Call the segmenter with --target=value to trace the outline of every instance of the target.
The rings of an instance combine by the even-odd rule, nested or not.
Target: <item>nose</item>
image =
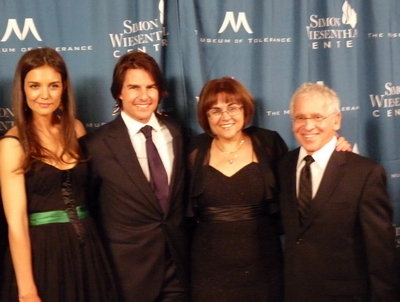
[[[228,120],[232,117],[231,116],[228,112],[228,110],[225,110],[221,112],[221,119],[224,120]]]
[[[41,90],[41,98],[44,99],[48,99],[49,95],[49,92],[47,87],[43,87]]]
[[[149,96],[148,91],[146,88],[144,88],[140,90],[139,95],[139,99],[144,100],[148,99]]]
[[[310,119],[306,119],[304,123],[304,126],[303,126],[305,129],[310,130],[314,128],[316,123],[315,122],[312,118],[308,118]]]

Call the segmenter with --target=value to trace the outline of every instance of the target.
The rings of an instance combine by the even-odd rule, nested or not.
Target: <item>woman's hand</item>
[[[41,300],[37,293],[30,293],[32,294],[20,295],[19,298],[19,302],[41,302]]]
[[[340,136],[342,137],[338,137],[336,147],[336,151],[347,151],[351,152],[352,150],[352,145],[345,139],[347,138]]]

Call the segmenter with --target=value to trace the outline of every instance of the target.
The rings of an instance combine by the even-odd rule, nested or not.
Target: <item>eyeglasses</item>
[[[293,117],[292,119],[295,123],[300,124],[305,124],[307,120],[311,120],[316,124],[322,123],[325,120],[329,117],[334,114],[337,114],[337,112],[333,112],[329,114],[324,116],[325,115],[317,114],[313,114],[309,117],[306,117],[301,115]]]
[[[229,116],[234,116],[240,113],[241,110],[243,106],[229,106],[224,110],[217,108],[210,109],[208,112],[208,116],[214,119],[219,119],[225,112],[228,113]]]

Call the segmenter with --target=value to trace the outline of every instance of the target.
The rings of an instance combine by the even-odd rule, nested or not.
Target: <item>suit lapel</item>
[[[290,154],[289,163],[290,161],[289,168],[289,173],[287,178],[286,178],[288,182],[288,186],[290,189],[290,193],[289,193],[294,205],[297,207],[297,203],[296,184],[296,170],[298,157],[299,153],[299,149],[296,150],[296,151]]]
[[[114,155],[116,160],[127,175],[135,185],[138,190],[140,190],[143,196],[148,199],[149,203],[159,211],[162,212],[161,208],[157,201],[154,193],[151,188],[150,184],[145,176],[138,160],[130,139],[127,127],[119,115],[113,122],[111,130],[108,135],[104,139],[105,143]]]
[[[298,157],[300,148],[288,153],[288,163],[287,174],[284,178],[287,183],[288,193],[287,191],[288,196],[288,200],[290,201],[288,205],[289,209],[288,213],[296,217],[292,217],[293,221],[296,221],[295,226],[299,233],[300,230],[300,218],[298,210],[298,205],[296,189],[296,172]]]
[[[344,172],[344,168],[340,168],[346,163],[345,152],[340,152],[334,151],[329,161],[322,178],[320,185],[316,194],[314,198],[311,202],[311,207],[310,214],[308,219],[304,221],[303,228],[303,232],[308,228],[330,200],[340,181]]]

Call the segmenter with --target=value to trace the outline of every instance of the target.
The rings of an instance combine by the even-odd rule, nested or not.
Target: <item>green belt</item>
[[[47,224],[58,223],[66,223],[70,222],[70,220],[67,212],[63,210],[59,210],[55,211],[52,211],[33,213],[29,215],[29,222],[31,226],[35,226]],[[76,208],[77,214],[79,219],[83,219],[87,217],[89,214],[88,210],[83,206],[77,206]]]

